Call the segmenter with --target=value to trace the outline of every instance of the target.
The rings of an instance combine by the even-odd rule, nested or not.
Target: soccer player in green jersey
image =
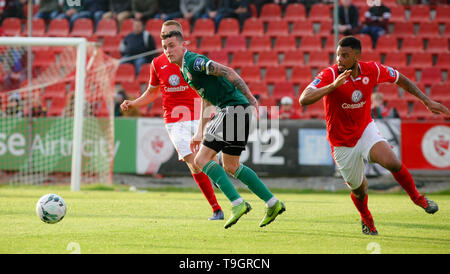
[[[239,194],[228,177],[227,173],[240,180],[254,193],[266,203],[267,208],[265,216],[260,223],[260,227],[265,226],[273,221],[280,214],[286,210],[285,205],[275,197],[260,179],[254,171],[239,162],[240,154],[244,150],[248,139],[252,108],[257,111],[258,103],[241,77],[232,69],[213,61],[202,55],[186,50],[182,33],[178,31],[172,31],[161,34],[163,50],[169,61],[176,64],[180,67],[183,77],[190,86],[195,89],[202,98],[200,124],[197,132],[191,140],[191,149],[198,152],[194,160],[195,164],[217,184],[232,204],[232,215],[223,227],[228,228],[235,224],[242,216],[251,210],[251,206]],[[223,169],[214,159],[215,155],[222,150]],[[211,120],[210,111],[213,106],[219,106],[220,110]]]

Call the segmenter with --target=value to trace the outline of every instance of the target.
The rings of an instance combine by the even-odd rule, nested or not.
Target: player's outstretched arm
[[[124,100],[120,106],[121,110],[126,111],[130,109],[128,108],[135,107],[140,107],[148,104],[154,101],[158,95],[159,87],[160,86],[153,86],[149,85],[149,86],[145,92],[139,97],[134,100]]]
[[[256,99],[251,92],[244,80],[238,75],[234,69],[228,67],[218,63],[211,61],[208,65],[208,75],[220,76],[225,78],[239,90],[244,94],[251,105],[255,107],[256,110],[258,110],[258,103]]]
[[[299,101],[300,105],[304,106],[315,103],[316,102],[326,95],[330,93],[336,89],[338,87],[342,85],[349,76],[351,74],[352,70],[346,70],[337,77],[334,82],[328,85],[319,88],[315,88],[308,86],[302,93],[299,99]]]
[[[409,79],[407,77],[400,73],[399,78],[396,84],[409,93],[413,95],[423,102],[423,103],[432,113],[437,114],[443,114],[447,116],[450,116],[450,112],[448,108],[445,106],[435,101],[434,101],[428,97]]]

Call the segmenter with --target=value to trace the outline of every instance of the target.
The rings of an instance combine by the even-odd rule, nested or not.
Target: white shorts
[[[186,121],[164,124],[168,132],[169,137],[171,140],[177,152],[178,152],[179,160],[181,160],[188,155],[192,153],[190,146],[190,142],[192,138],[196,132],[199,125],[199,120],[194,120],[190,121]]]
[[[368,124],[362,135],[354,147],[334,147],[333,150],[332,155],[341,174],[349,188],[353,190],[360,187],[364,178],[364,160],[370,161],[370,150],[375,144],[381,141],[386,141],[379,131],[374,121]]]

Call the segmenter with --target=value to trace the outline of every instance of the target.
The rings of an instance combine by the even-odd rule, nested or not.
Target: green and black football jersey
[[[196,89],[199,95],[203,98],[207,100],[212,104],[220,108],[224,108],[227,106],[250,104],[244,94],[240,91],[226,79],[223,77],[218,77],[213,75],[209,75],[207,67],[211,60],[204,56],[187,50],[184,56],[181,69],[182,75],[185,80],[192,88]]]

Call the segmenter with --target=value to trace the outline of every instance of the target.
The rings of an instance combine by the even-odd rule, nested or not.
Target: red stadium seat
[[[20,36],[22,32],[21,28],[22,28],[21,24],[21,20],[18,18],[12,17],[8,17],[4,19],[2,24],[1,26],[3,29],[5,35],[8,36]]]
[[[116,36],[118,34],[117,27],[117,21],[113,19],[103,19],[99,21],[94,35],[98,37],[112,36]]]
[[[425,85],[431,85],[442,82],[442,73],[440,69],[436,67],[425,67],[421,70],[421,74],[420,83],[421,83]]]
[[[309,58],[307,64],[307,66],[319,69],[320,70],[326,67],[330,66],[330,56],[327,54],[322,53],[324,52],[318,51],[314,51],[309,53]]]
[[[199,18],[201,19],[197,19],[195,23],[193,32],[191,34],[192,36],[197,37],[213,36],[215,33],[215,25],[213,20],[208,18]]]
[[[407,57],[405,53],[401,52],[388,52],[385,57],[384,64],[395,68],[407,66]]]
[[[332,23],[326,22],[322,22],[321,24],[320,22],[320,27],[318,32],[314,35],[318,35],[324,38],[330,37],[331,34],[332,36]]]
[[[33,67],[46,68],[52,64],[55,63],[55,53],[51,50],[43,50],[39,51],[36,51],[34,55],[33,63]]]
[[[274,66],[266,68],[266,74],[265,72],[264,82],[271,84],[275,84],[281,82],[285,82],[287,81],[286,72],[284,68],[285,67],[275,65]]]
[[[292,83],[296,84],[305,83],[309,83],[313,80],[313,76],[312,71],[310,67],[293,67],[291,76],[290,81]]]
[[[160,36],[162,26],[164,22],[162,19],[161,19],[154,18],[150,19],[146,22],[145,29],[146,30],[153,36]]]
[[[419,26],[419,30],[417,35],[422,38],[427,38],[427,39],[435,37],[438,37],[440,34],[439,28],[439,24],[435,21],[433,22],[425,23],[421,23]]]
[[[427,47],[426,52],[434,54],[447,53],[449,52],[449,43],[447,38],[439,37],[433,37],[428,40],[428,44]]]
[[[417,80],[416,73],[416,69],[414,67],[410,66],[405,66],[403,67],[398,67],[398,69],[397,70],[402,74],[411,80],[411,81],[416,82]]]
[[[302,37],[299,49],[300,51],[305,52],[320,51],[322,48],[322,44],[321,37],[317,36],[306,36]]]
[[[208,57],[209,59],[224,65],[229,65],[229,61],[228,54],[229,53],[219,50],[215,51],[211,51],[208,53]]]
[[[410,115],[410,118],[420,120],[443,120],[443,116],[441,115],[434,114],[427,109],[425,105],[421,102],[419,101],[415,101],[413,105],[412,111]]]
[[[399,99],[393,99],[387,102],[387,107],[390,108],[395,108],[400,117],[400,118],[404,119],[409,118],[409,109],[408,102],[405,100],[401,98]]]
[[[389,22],[396,24],[396,23],[401,22],[405,22],[406,20],[405,14],[405,10],[404,6],[400,5],[396,5],[398,6],[389,6],[389,7],[391,11],[391,16],[389,20]]]
[[[240,75],[244,81],[249,83],[252,82],[261,82],[261,73],[259,67],[255,66],[244,66],[246,67],[242,67],[241,70]]]
[[[373,47],[372,38],[367,34],[356,34],[355,37],[359,39],[361,42],[362,49],[366,52],[369,51],[373,51]],[[333,39],[334,41],[334,36]]]
[[[87,18],[79,18],[74,22],[72,30],[70,34],[70,36],[75,37],[85,37],[87,38],[92,36],[93,34],[93,23],[91,19]]]
[[[252,93],[252,94],[256,95],[257,94],[262,98],[268,98],[269,96],[269,90],[267,84],[263,82],[250,82],[248,85],[249,88]]]
[[[158,96],[152,103],[151,108],[148,114],[149,114],[150,117],[162,117],[163,115],[162,100],[162,96]]]
[[[285,67],[292,67],[303,66],[304,64],[304,56],[302,52],[297,50],[293,51],[288,51],[284,53],[284,56],[282,65]]]
[[[397,37],[392,35],[384,35],[379,37],[375,50],[380,53],[394,52],[398,51],[398,44]]]
[[[134,65],[127,63],[123,63],[125,64],[120,64],[116,72],[116,74],[115,81],[119,83],[124,82],[131,82],[135,81],[135,69]]]
[[[258,18],[248,18],[244,23],[241,35],[243,35],[247,37],[262,36],[264,35],[264,26],[263,21]]]
[[[208,53],[208,52],[220,50],[222,49],[222,38],[219,36],[209,36],[207,37],[203,37],[201,41],[201,43],[198,49],[199,50],[204,54]]]
[[[406,53],[412,54],[416,53],[420,53],[424,52],[423,45],[424,45],[423,40],[422,38],[415,36],[408,36],[410,37],[405,37],[402,41],[402,43],[400,51]]]
[[[268,21],[268,26],[265,35],[273,37],[284,36],[290,35],[289,34],[288,22],[283,20],[273,20],[269,22]]]
[[[279,64],[278,53],[274,51],[268,51],[266,52],[262,52],[259,54],[258,55],[258,59],[256,64],[261,68],[262,67],[269,67],[276,66]]]
[[[250,47],[249,45],[249,50],[256,52],[271,51],[272,49],[270,36],[256,36],[251,38]]]
[[[331,12],[331,5],[318,3],[311,6],[308,17],[308,20],[314,22],[329,23],[331,24],[333,18]]]
[[[145,84],[149,82],[150,76],[150,72],[151,64],[147,63],[146,63],[142,65],[138,76],[137,78],[137,82],[141,84]]]
[[[119,36],[123,37],[127,35],[131,32],[132,32],[132,27],[134,19],[132,18],[126,18],[122,23],[119,30]],[[146,30],[149,23],[147,21],[146,26]],[[153,32],[154,31],[154,29],[150,27],[148,28],[151,28]],[[153,33],[152,32],[148,31],[151,33]]]
[[[285,20],[291,23],[293,22],[300,21],[304,21],[306,17],[306,10],[304,5],[299,3],[291,3],[290,5],[289,3],[285,10],[284,19]]]
[[[314,30],[312,21],[295,21],[292,28],[291,35],[298,37],[311,36],[315,35],[314,34]]]
[[[384,84],[380,84],[379,83],[377,92],[379,92],[383,94],[383,97],[384,101],[389,101],[395,99],[399,99],[399,93],[398,88],[395,84],[387,83],[382,83]]]
[[[280,19],[282,15],[282,13],[280,5],[273,3],[267,3],[262,6],[259,17],[262,21],[267,22],[274,20],[276,21]]]
[[[360,61],[364,62],[368,62],[373,61],[380,63],[381,61],[380,54],[377,52],[365,52],[363,51],[361,55]],[[406,62],[405,63],[406,65]]]
[[[450,73],[449,69],[450,67],[450,52],[446,52],[442,53],[439,53],[437,57],[436,65],[435,66],[441,69],[447,69],[447,73]]]
[[[69,24],[68,20],[64,19],[55,19],[51,20],[48,28],[47,35],[53,37],[65,37],[69,36]]]
[[[137,98],[143,93],[141,92],[140,83],[135,81],[133,82],[122,82],[121,85],[124,90],[128,96],[135,100]],[[144,82],[148,83],[149,79],[149,75],[146,75],[146,81]],[[139,77],[140,78],[144,76],[143,74],[140,74]]]
[[[32,21],[32,36],[37,37],[41,37],[46,36],[46,24],[44,19],[40,18],[33,18]],[[28,27],[27,25],[23,31],[22,36],[28,36]]]
[[[303,114],[308,118],[311,119],[324,119],[325,117],[325,113],[323,105],[323,99],[311,104],[306,106],[306,108]]]
[[[275,83],[273,89],[272,93],[272,97],[277,101],[281,100],[282,97],[287,96],[291,97],[293,99],[295,98],[294,87],[294,86],[292,83],[284,81],[280,81]]]
[[[120,58],[122,56],[121,55],[119,51],[119,46],[122,39],[120,36],[105,36],[103,40],[103,44],[102,47],[105,52],[116,58]]]
[[[229,36],[226,40],[224,50],[229,52],[233,52],[242,50],[246,50],[247,46],[246,38],[245,37],[240,35],[235,35],[237,36]]]
[[[232,61],[230,65],[235,68],[238,67],[254,66],[254,61],[253,52],[243,50],[245,51],[238,51],[233,53],[233,56]]]
[[[218,28],[217,35],[219,35],[222,37],[235,36],[240,34],[240,32],[239,21],[235,18],[225,18],[221,20]]]
[[[297,50],[297,42],[295,37],[291,35],[287,35],[289,36],[281,36],[277,37],[274,48],[275,51],[281,53],[279,52],[293,51]]]
[[[430,95],[433,100],[441,101],[448,100],[450,99],[450,83],[439,83],[431,85],[431,91]],[[446,106],[449,107],[450,107],[450,106]]]
[[[450,11],[450,5],[439,5],[437,9],[436,7],[436,12],[434,21],[444,24],[450,23],[450,15],[449,17]]]
[[[189,37],[191,34],[191,25],[189,20],[184,18],[176,18],[173,20],[175,20],[181,24],[183,31],[183,35],[185,39]],[[159,35],[160,34],[156,35],[159,36]]]
[[[394,29],[392,34],[400,38],[408,37],[415,34],[414,29],[414,24],[411,22],[398,22],[394,24]]]
[[[429,23],[431,20],[430,11],[430,7],[431,6],[422,4],[423,5],[411,5],[410,8],[410,14],[408,22],[409,21],[415,23]]]
[[[431,67],[433,64],[432,54],[427,52],[428,53],[418,53],[412,54],[411,59],[409,66],[419,69],[427,67]]]

